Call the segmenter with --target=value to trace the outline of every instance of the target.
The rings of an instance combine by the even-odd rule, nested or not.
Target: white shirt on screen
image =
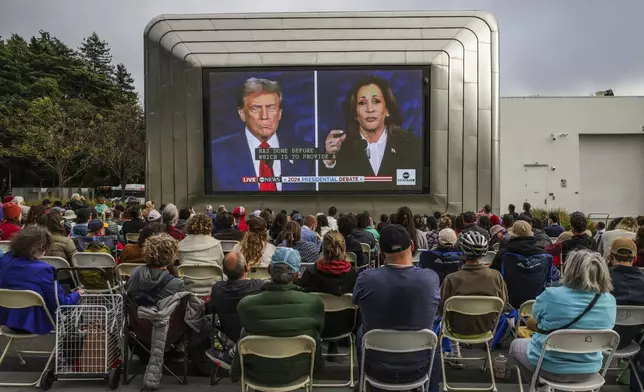
[[[379,140],[373,143],[368,142],[367,146],[369,161],[375,175],[377,176],[386,150],[387,134],[386,127]],[[361,133],[361,139],[365,140]]]
[[[260,171],[259,167],[260,165],[260,160],[255,160],[255,150],[260,147],[261,141],[259,140],[246,128],[245,133],[248,145],[253,159],[255,171],[256,176],[259,177]],[[273,160],[273,173],[275,177],[281,177],[281,164],[280,160]],[[267,142],[271,148],[279,148],[279,142],[276,132]],[[281,182],[276,184],[277,191],[282,191],[282,186]],[[259,183],[258,186],[259,189]]]

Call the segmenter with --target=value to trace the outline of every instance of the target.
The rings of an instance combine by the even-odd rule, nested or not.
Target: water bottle
[[[505,379],[507,371],[507,359],[504,355],[500,354],[495,357],[494,362],[494,372],[495,378],[500,379]]]

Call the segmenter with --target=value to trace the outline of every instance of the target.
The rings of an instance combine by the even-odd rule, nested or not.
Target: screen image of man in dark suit
[[[322,189],[355,189],[402,190],[411,188],[408,184],[420,188],[422,184],[421,174],[423,159],[423,146],[422,139],[409,130],[401,128],[403,120],[401,111],[390,86],[386,80],[377,76],[366,76],[356,82],[350,90],[344,105],[347,130],[333,129],[326,136],[324,148],[326,154],[336,154],[336,159],[323,161],[320,165],[320,175],[333,176],[351,176],[392,177],[392,182],[375,182],[360,184],[324,184]]]
[[[253,183],[242,183],[242,177],[314,176],[314,161],[300,160],[262,160],[256,159],[255,149],[310,147],[310,143],[297,139],[290,135],[282,138],[278,138],[278,129],[282,114],[282,88],[278,82],[259,78],[249,78],[244,82],[238,103],[238,114],[245,127],[243,131],[215,139],[212,143],[211,153],[212,157],[213,191],[230,192],[246,191],[251,192],[268,192],[302,190],[315,190],[315,184],[271,183],[267,182]]]

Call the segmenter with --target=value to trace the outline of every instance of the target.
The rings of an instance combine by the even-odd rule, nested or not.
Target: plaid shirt
[[[186,235],[186,234],[181,231],[178,229],[173,225],[167,225],[166,228],[166,233],[168,234],[178,241],[180,241],[184,239]]]

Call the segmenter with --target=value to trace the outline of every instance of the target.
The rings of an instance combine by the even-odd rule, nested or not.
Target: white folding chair
[[[518,336],[519,330],[521,327],[521,323],[524,317],[531,317],[532,315],[532,310],[533,306],[536,301],[534,300],[528,300],[522,304],[518,310],[518,318],[516,322],[515,328],[514,335],[516,338]]]
[[[83,287],[88,294],[104,294],[112,292],[119,288],[115,284],[114,276],[116,265],[116,261],[110,254],[97,252],[78,252],[72,256],[72,263],[73,267],[92,267],[104,269],[108,277],[110,288],[101,288]],[[82,285],[86,286],[87,282],[83,278],[82,271],[77,271],[77,282]]]
[[[248,387],[256,391],[273,392],[286,392],[304,388],[306,392],[312,392],[312,385],[316,345],[315,340],[309,336],[303,335],[294,337],[282,338],[252,335],[242,338],[239,342],[238,354],[240,358],[241,382],[242,392],[247,392]],[[287,385],[281,385],[277,387],[264,385],[254,380],[247,378],[245,371],[244,355],[251,355],[269,359],[281,359],[293,357],[301,354],[310,354],[311,358],[310,369],[308,374],[304,374],[299,377],[293,382]]]
[[[239,242],[234,240],[220,240],[221,244],[224,254],[226,254],[232,251],[233,249]]]
[[[357,257],[355,253],[353,252],[346,252],[346,259],[355,266],[357,262]]]
[[[138,233],[127,233],[125,236],[126,242],[130,244],[136,244],[138,241],[140,234]]]
[[[368,243],[360,243],[362,253],[364,254],[364,257],[368,265],[371,261],[371,249]]]
[[[496,242],[498,243],[493,244],[492,249],[492,251],[497,252],[499,251],[500,247],[500,243]]]
[[[349,355],[350,359],[349,376],[349,382],[338,384],[314,384],[313,387],[344,387],[348,386],[353,388],[355,384],[353,371],[355,356],[355,350],[353,334],[356,324],[358,307],[353,304],[352,298],[352,294],[348,293],[341,296],[337,296],[325,293],[311,293],[319,297],[324,305],[325,315],[351,310],[353,311],[353,321],[351,325],[347,324],[348,329],[336,336],[324,336],[324,331],[321,337],[322,341],[327,341],[336,342],[341,339],[348,338],[350,351]],[[323,356],[338,356],[347,354],[323,354]]]
[[[391,391],[404,391],[413,390],[420,387],[423,392],[428,390],[433,367],[435,352],[438,345],[438,339],[434,332],[428,329],[416,331],[405,331],[376,329],[368,331],[363,337],[361,353],[360,376],[360,392],[365,392],[367,383],[376,388]],[[402,384],[393,384],[381,382],[374,377],[366,374],[364,369],[366,350],[378,351],[393,354],[399,354],[426,351],[430,351],[429,364],[429,372],[419,379],[413,382]]]
[[[268,270],[268,266],[266,265],[260,265],[256,267],[252,267],[249,273],[248,274],[249,278],[256,279],[265,280],[269,280],[271,279],[270,274]]]
[[[488,265],[492,264],[493,261],[498,252],[495,251],[488,251],[486,255],[480,259],[481,264]]]
[[[619,335],[614,330],[581,330],[566,329],[553,332],[547,336],[534,373],[531,382],[529,391],[535,390],[535,386],[538,381],[546,384],[555,390],[564,391],[597,391],[604,385],[605,381],[604,377],[617,347],[619,342]],[[545,354],[547,351],[571,354],[585,354],[603,352],[609,352],[607,360],[601,372],[593,375],[586,381],[574,383],[562,383],[549,380],[539,375]]]
[[[633,327],[640,327],[644,326],[644,306],[636,306],[618,305],[616,315],[616,326]],[[613,356],[618,359],[623,360],[623,359],[628,360],[628,365],[625,369],[615,368],[610,368],[607,370],[614,370],[627,371],[634,366],[633,359],[640,351],[641,347],[639,343],[632,340],[627,347],[615,350]],[[636,380],[641,391],[644,391],[642,381],[639,376],[638,372],[632,372],[635,376]],[[604,352],[604,355],[610,355],[611,352]]]
[[[129,278],[132,274],[134,270],[138,267],[145,265],[140,263],[120,263],[116,268],[116,272],[118,279],[119,285],[121,288],[122,294],[125,294],[126,284]]]
[[[182,279],[187,290],[199,297],[210,296],[212,287],[216,282],[223,279],[223,270],[219,265],[213,264],[207,264],[189,264],[179,265],[176,271],[178,277]]]
[[[10,249],[10,241],[6,240],[2,241],[0,241],[0,251],[4,253],[7,253]]]
[[[504,310],[505,304],[502,298],[486,296],[455,296],[447,299],[443,307],[443,312],[440,335],[440,341],[444,336],[451,341],[469,344],[484,344],[486,349],[486,356],[480,357],[462,357],[458,360],[482,360],[487,361],[485,366],[489,366],[491,378],[491,386],[484,388],[457,388],[449,386],[446,375],[444,355],[443,350],[440,350],[441,367],[443,380],[443,391],[453,390],[460,391],[497,391],[495,380],[493,367],[489,344],[494,338],[498,324],[499,319]],[[492,330],[485,333],[474,338],[466,338],[454,336],[449,325],[449,313],[457,313],[470,316],[479,316],[491,314],[496,314]]]
[[[53,256],[44,256],[39,259],[51,265],[56,269],[63,268],[69,268],[71,267],[67,260],[61,257]],[[75,278],[74,274],[63,271],[61,274],[63,279],[71,278],[73,283],[75,287],[78,287],[78,283]]]
[[[20,290],[0,289],[0,307],[8,309],[24,309],[34,307],[38,307],[42,308],[51,324],[53,330],[56,326],[54,320],[47,307],[41,295],[31,290]],[[48,372],[51,363],[55,353],[54,349],[51,351],[18,351],[18,355],[21,362],[25,364],[22,354],[46,354],[49,356],[46,365],[36,381],[23,383],[0,383],[1,387],[39,387],[42,381],[51,385],[53,373]],[[0,358],[0,366],[1,366],[10,349],[11,345],[14,340],[37,338],[41,335],[15,331],[5,326],[0,326],[0,334],[7,337],[8,341]],[[47,376],[48,380],[44,380]]]

